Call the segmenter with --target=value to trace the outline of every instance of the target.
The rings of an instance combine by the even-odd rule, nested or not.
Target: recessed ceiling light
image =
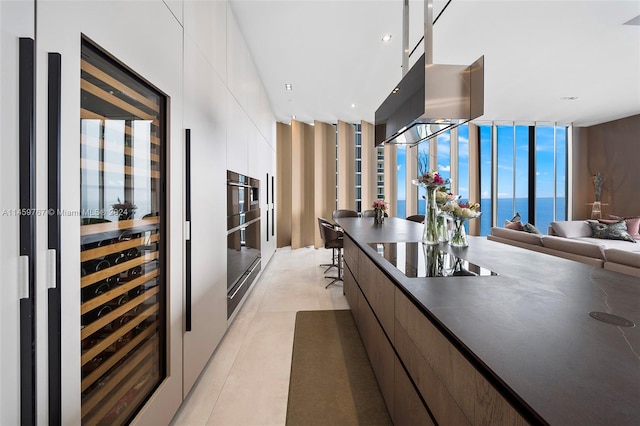
[[[566,96],[559,99],[564,100],[571,101],[576,100],[579,98],[575,96]]]
[[[354,102],[352,105],[351,103],[351,108],[355,108],[356,106],[356,105]]]
[[[389,42],[392,37],[390,34],[387,34],[383,35],[383,36],[381,40],[384,42]]]
[[[394,94],[398,92],[399,91],[399,87],[395,87],[392,91],[392,94]]]
[[[292,85],[292,84],[285,83],[285,89],[289,91],[292,91],[293,90]]]

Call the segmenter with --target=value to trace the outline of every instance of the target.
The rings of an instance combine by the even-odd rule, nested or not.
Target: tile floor
[[[294,328],[296,311],[304,310],[349,309],[340,284],[324,288],[331,281],[323,278],[324,270],[318,264],[331,262],[331,250],[308,248],[296,249],[285,248],[277,250],[250,294],[189,395],[172,421],[172,425],[213,425],[236,426],[285,425]]]

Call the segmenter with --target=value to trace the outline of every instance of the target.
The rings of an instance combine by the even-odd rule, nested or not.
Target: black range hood
[[[384,143],[414,145],[483,115],[484,107],[484,55],[470,65],[450,65],[426,64],[424,53],[375,112],[375,146]]]

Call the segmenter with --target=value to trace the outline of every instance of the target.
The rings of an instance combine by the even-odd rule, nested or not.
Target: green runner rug
[[[391,425],[391,420],[350,310],[328,311],[297,311],[294,336],[292,362],[286,422],[287,426],[310,425]]]

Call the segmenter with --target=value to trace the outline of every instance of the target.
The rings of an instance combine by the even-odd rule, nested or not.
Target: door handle
[[[18,270],[19,283],[18,287],[19,299],[30,299],[30,271],[29,269],[30,265],[30,261],[29,256],[23,255],[18,258]]]

